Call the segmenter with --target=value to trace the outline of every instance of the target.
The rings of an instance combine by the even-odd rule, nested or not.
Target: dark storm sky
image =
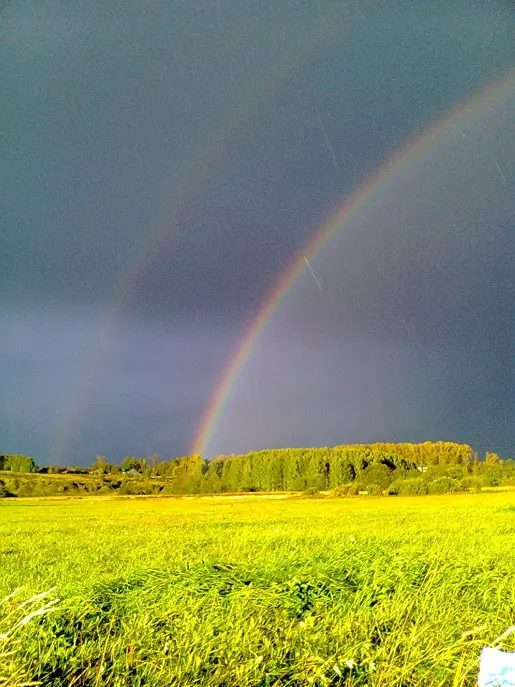
[[[14,2],[1,7],[3,92],[2,220],[0,453],[30,453],[40,463],[85,463],[101,452],[113,460],[155,452],[166,458],[186,452],[226,360],[280,273],[347,194],[425,127],[505,73],[513,63],[511,6],[506,2],[287,2],[253,3],[219,0],[201,2]],[[513,244],[514,95],[472,121],[467,132],[450,131],[428,162],[415,166],[315,259],[325,298],[304,281],[281,308],[241,377],[210,447],[212,453],[280,445],[333,444],[354,441],[456,439],[477,447],[514,455]]]

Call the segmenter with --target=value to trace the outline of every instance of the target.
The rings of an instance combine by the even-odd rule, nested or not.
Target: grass
[[[0,503],[0,600],[16,592],[0,604],[0,685],[89,686],[142,686],[270,687],[331,686],[407,687],[413,685],[458,687],[477,684],[479,651],[515,623],[515,493],[375,499],[269,499],[257,496],[238,499],[224,497],[173,499],[5,500]],[[502,646],[515,651],[515,635],[510,635]]]

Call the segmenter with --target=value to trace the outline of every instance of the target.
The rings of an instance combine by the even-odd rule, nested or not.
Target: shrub
[[[337,486],[331,493],[335,496],[357,496],[360,491],[366,491],[368,486],[358,482],[351,482],[349,483]]]
[[[365,468],[359,475],[360,481],[366,485],[366,490],[370,491],[369,487],[372,485],[380,485],[384,489],[389,485],[392,480],[392,472],[386,465],[378,463],[372,463]]]
[[[411,479],[416,479],[420,478],[422,473],[416,468],[412,469],[398,468],[393,472],[392,477],[396,479],[393,481],[405,481]]]
[[[116,492],[120,495],[147,495],[156,494],[161,492],[161,487],[158,485],[154,485],[146,483],[135,481],[124,481]]]
[[[123,482],[119,488],[118,487],[117,493],[120,495],[133,495],[135,492],[131,483],[127,481],[128,482]]]
[[[6,471],[31,473],[37,471],[37,467],[31,457],[15,454],[17,455],[4,455],[0,456],[0,469]]]
[[[396,479],[391,483],[387,489],[388,496],[389,495],[398,495],[402,481],[401,479]]]
[[[5,483],[1,480],[0,481],[0,498],[5,498],[14,496],[14,494],[10,492]]]
[[[36,496],[40,495],[37,490],[36,485],[30,482],[22,480],[19,480],[19,485],[17,489],[17,496],[22,497],[27,497]]]
[[[474,476],[470,476],[462,479],[462,486],[464,490],[477,491],[477,492],[481,491],[483,485],[483,481],[480,477]]]
[[[302,492],[303,497],[304,496],[313,496],[319,493],[319,490],[315,487],[310,487],[306,489]]]
[[[388,489],[388,494],[393,495],[418,495],[427,493],[425,482],[422,477],[414,477],[402,480],[395,480]]]
[[[482,479],[485,486],[499,486],[502,484],[503,474],[502,468],[500,465],[492,464],[487,464],[483,467],[482,474]]]
[[[457,465],[447,468],[444,476],[452,478],[459,481],[463,479],[463,478],[467,473],[466,467]]]
[[[441,494],[455,492],[459,491],[464,488],[462,484],[459,480],[449,477],[441,477],[434,480],[427,485],[428,493],[433,494]]]
[[[436,466],[431,466],[426,469],[422,474],[423,477],[427,484],[428,483],[440,478],[446,476],[446,470],[445,466],[441,465],[434,465]]]
[[[169,485],[165,485],[167,486],[163,487],[160,493],[164,495],[177,495],[177,490],[175,490],[173,486]]]
[[[385,487],[380,484],[373,483],[371,484],[366,484],[365,489],[369,495],[375,496],[382,495],[384,488]]]

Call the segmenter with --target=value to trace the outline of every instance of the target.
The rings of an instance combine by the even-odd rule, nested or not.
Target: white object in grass
[[[478,687],[515,687],[515,653],[504,652],[494,648],[485,647],[482,651],[480,661],[480,668],[478,680]]]

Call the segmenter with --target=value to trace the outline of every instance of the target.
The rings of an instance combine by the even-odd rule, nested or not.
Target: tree
[[[356,475],[353,463],[351,462],[348,451],[343,451],[338,448],[331,451],[330,466],[329,485],[332,490],[339,486],[347,484],[353,481]]]
[[[30,457],[18,454],[11,455],[4,455],[0,456],[0,470],[15,472],[37,472],[37,467],[34,462],[34,460]]]
[[[207,463],[198,453],[179,459],[174,476],[174,488],[180,493],[199,493],[203,476],[207,469]]]
[[[378,485],[384,489],[391,483],[392,479],[391,472],[386,465],[379,463],[372,463],[360,473],[359,478],[360,481],[367,485],[375,484]]]
[[[98,455],[95,462],[92,466],[91,470],[96,473],[102,475],[109,473],[109,466],[107,462],[106,457],[102,455]]]
[[[136,469],[137,459],[133,457],[126,457],[123,461],[121,467],[122,471],[127,472],[131,470],[132,469]]]
[[[315,449],[309,453],[311,453],[310,459],[305,472],[306,483],[305,488],[310,488],[318,491],[322,491],[328,488],[328,481],[329,466],[320,451]]]
[[[484,482],[485,486],[500,486],[503,481],[503,467],[501,463],[491,463],[489,464],[485,464],[484,468],[482,471],[481,476]]]
[[[423,479],[419,477],[420,478],[399,479],[395,480],[388,488],[388,493],[395,495],[413,495],[426,494],[427,492],[426,486]]]
[[[449,476],[443,476],[432,481],[428,483],[427,488],[428,493],[433,494],[441,494],[453,492],[457,492],[464,489],[463,483],[459,480],[456,479]]]
[[[221,479],[223,468],[223,459],[219,458],[216,458],[208,464],[207,469],[203,476],[201,487],[201,492],[206,493],[216,493],[222,491]]]

